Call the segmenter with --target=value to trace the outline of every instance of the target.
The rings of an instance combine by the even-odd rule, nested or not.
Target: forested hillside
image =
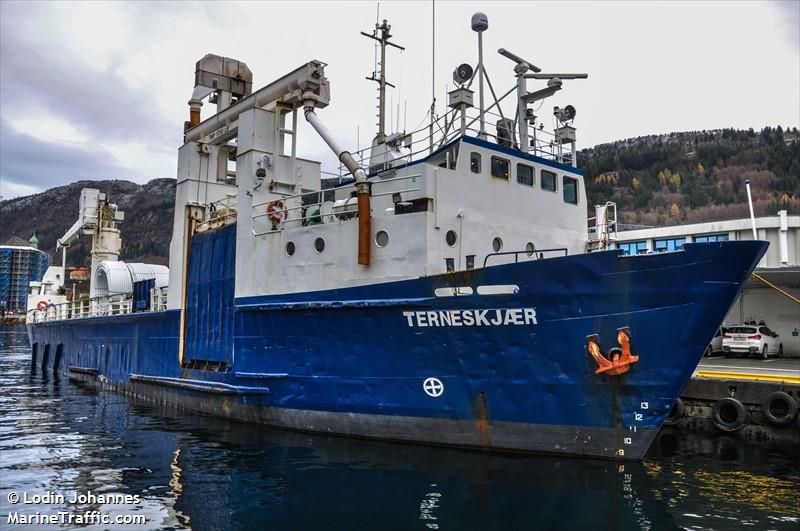
[[[784,130],[780,127],[766,128],[758,132],[729,129],[640,137],[601,145],[578,152],[578,164],[584,171],[590,205],[612,201],[617,202],[619,220],[624,223],[650,225],[665,225],[746,217],[748,213],[745,180],[750,180],[756,215],[773,214],[783,208],[800,215],[800,133],[796,128]]]

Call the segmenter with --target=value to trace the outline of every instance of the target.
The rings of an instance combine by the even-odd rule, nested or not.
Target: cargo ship
[[[515,80],[508,92],[496,93],[483,64],[483,39],[489,20],[479,12],[470,20],[478,41],[478,62],[456,67],[446,109],[439,115],[432,104],[428,121],[417,131],[389,132],[386,123],[387,54],[398,47],[385,20],[364,36],[374,40],[381,58],[371,79],[378,83],[378,131],[367,150],[348,151],[323,123],[320,112],[332,101],[325,63],[313,60],[253,92],[251,71],[242,61],[210,54],[199,60],[180,149],[169,267],[120,262],[122,212],[100,190],[84,189],[76,222],[58,242],[65,258],[30,289],[27,320],[34,369],[94,382],[106,388],[184,410],[294,430],[503,452],[549,453],[640,460],[695,369],[706,346],[768,246],[764,241],[731,241],[686,245],[679,251],[627,256],[614,246],[616,219],[614,204],[596,205],[590,218],[582,171],[577,168],[574,106],[554,107],[551,131],[533,109],[586,74],[548,73],[503,47]],[[67,300],[63,288],[67,246],[83,235],[92,236],[91,287],[88,299]],[[301,119],[334,151],[341,165],[331,187],[318,162],[297,156]],[[217,105],[212,116],[201,118],[204,103]]]

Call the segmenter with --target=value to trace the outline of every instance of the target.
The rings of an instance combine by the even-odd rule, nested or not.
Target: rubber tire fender
[[[715,426],[722,431],[731,432],[736,431],[743,427],[747,421],[747,411],[742,402],[737,399],[731,397],[727,397],[719,400],[714,404],[712,412],[712,419]],[[725,407],[733,407],[736,413],[735,419],[729,422],[723,419],[721,413]]]
[[[761,409],[763,414],[770,423],[776,426],[786,426],[792,423],[798,411],[798,405],[796,400],[784,391],[775,391],[765,398],[761,405]],[[772,413],[770,406],[775,400],[782,400],[787,404],[788,410],[786,415],[779,417]]]
[[[663,422],[664,425],[669,426],[676,426],[685,415],[685,405],[681,398],[678,398],[670,410],[667,416]]]

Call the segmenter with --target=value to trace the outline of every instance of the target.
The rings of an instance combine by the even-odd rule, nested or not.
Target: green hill
[[[623,224],[665,225],[745,217],[749,215],[744,181],[749,178],[756,215],[770,215],[784,208],[795,214],[800,213],[800,133],[796,128],[784,130],[780,127],[774,128],[767,127],[759,132],[729,129],[678,133],[641,137],[601,145],[578,152],[578,164],[584,170],[589,205],[617,202],[618,216]]]

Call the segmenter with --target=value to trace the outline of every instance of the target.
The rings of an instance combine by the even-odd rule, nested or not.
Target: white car
[[[778,334],[772,331],[763,322],[758,325],[752,324],[735,325],[727,328],[722,340],[722,349],[726,356],[733,354],[754,355],[766,360],[771,354],[781,358],[783,354],[783,347]]]
[[[727,329],[724,327],[719,328],[704,352],[704,356],[708,357],[713,355],[714,353],[723,352],[722,344],[723,336]]]

